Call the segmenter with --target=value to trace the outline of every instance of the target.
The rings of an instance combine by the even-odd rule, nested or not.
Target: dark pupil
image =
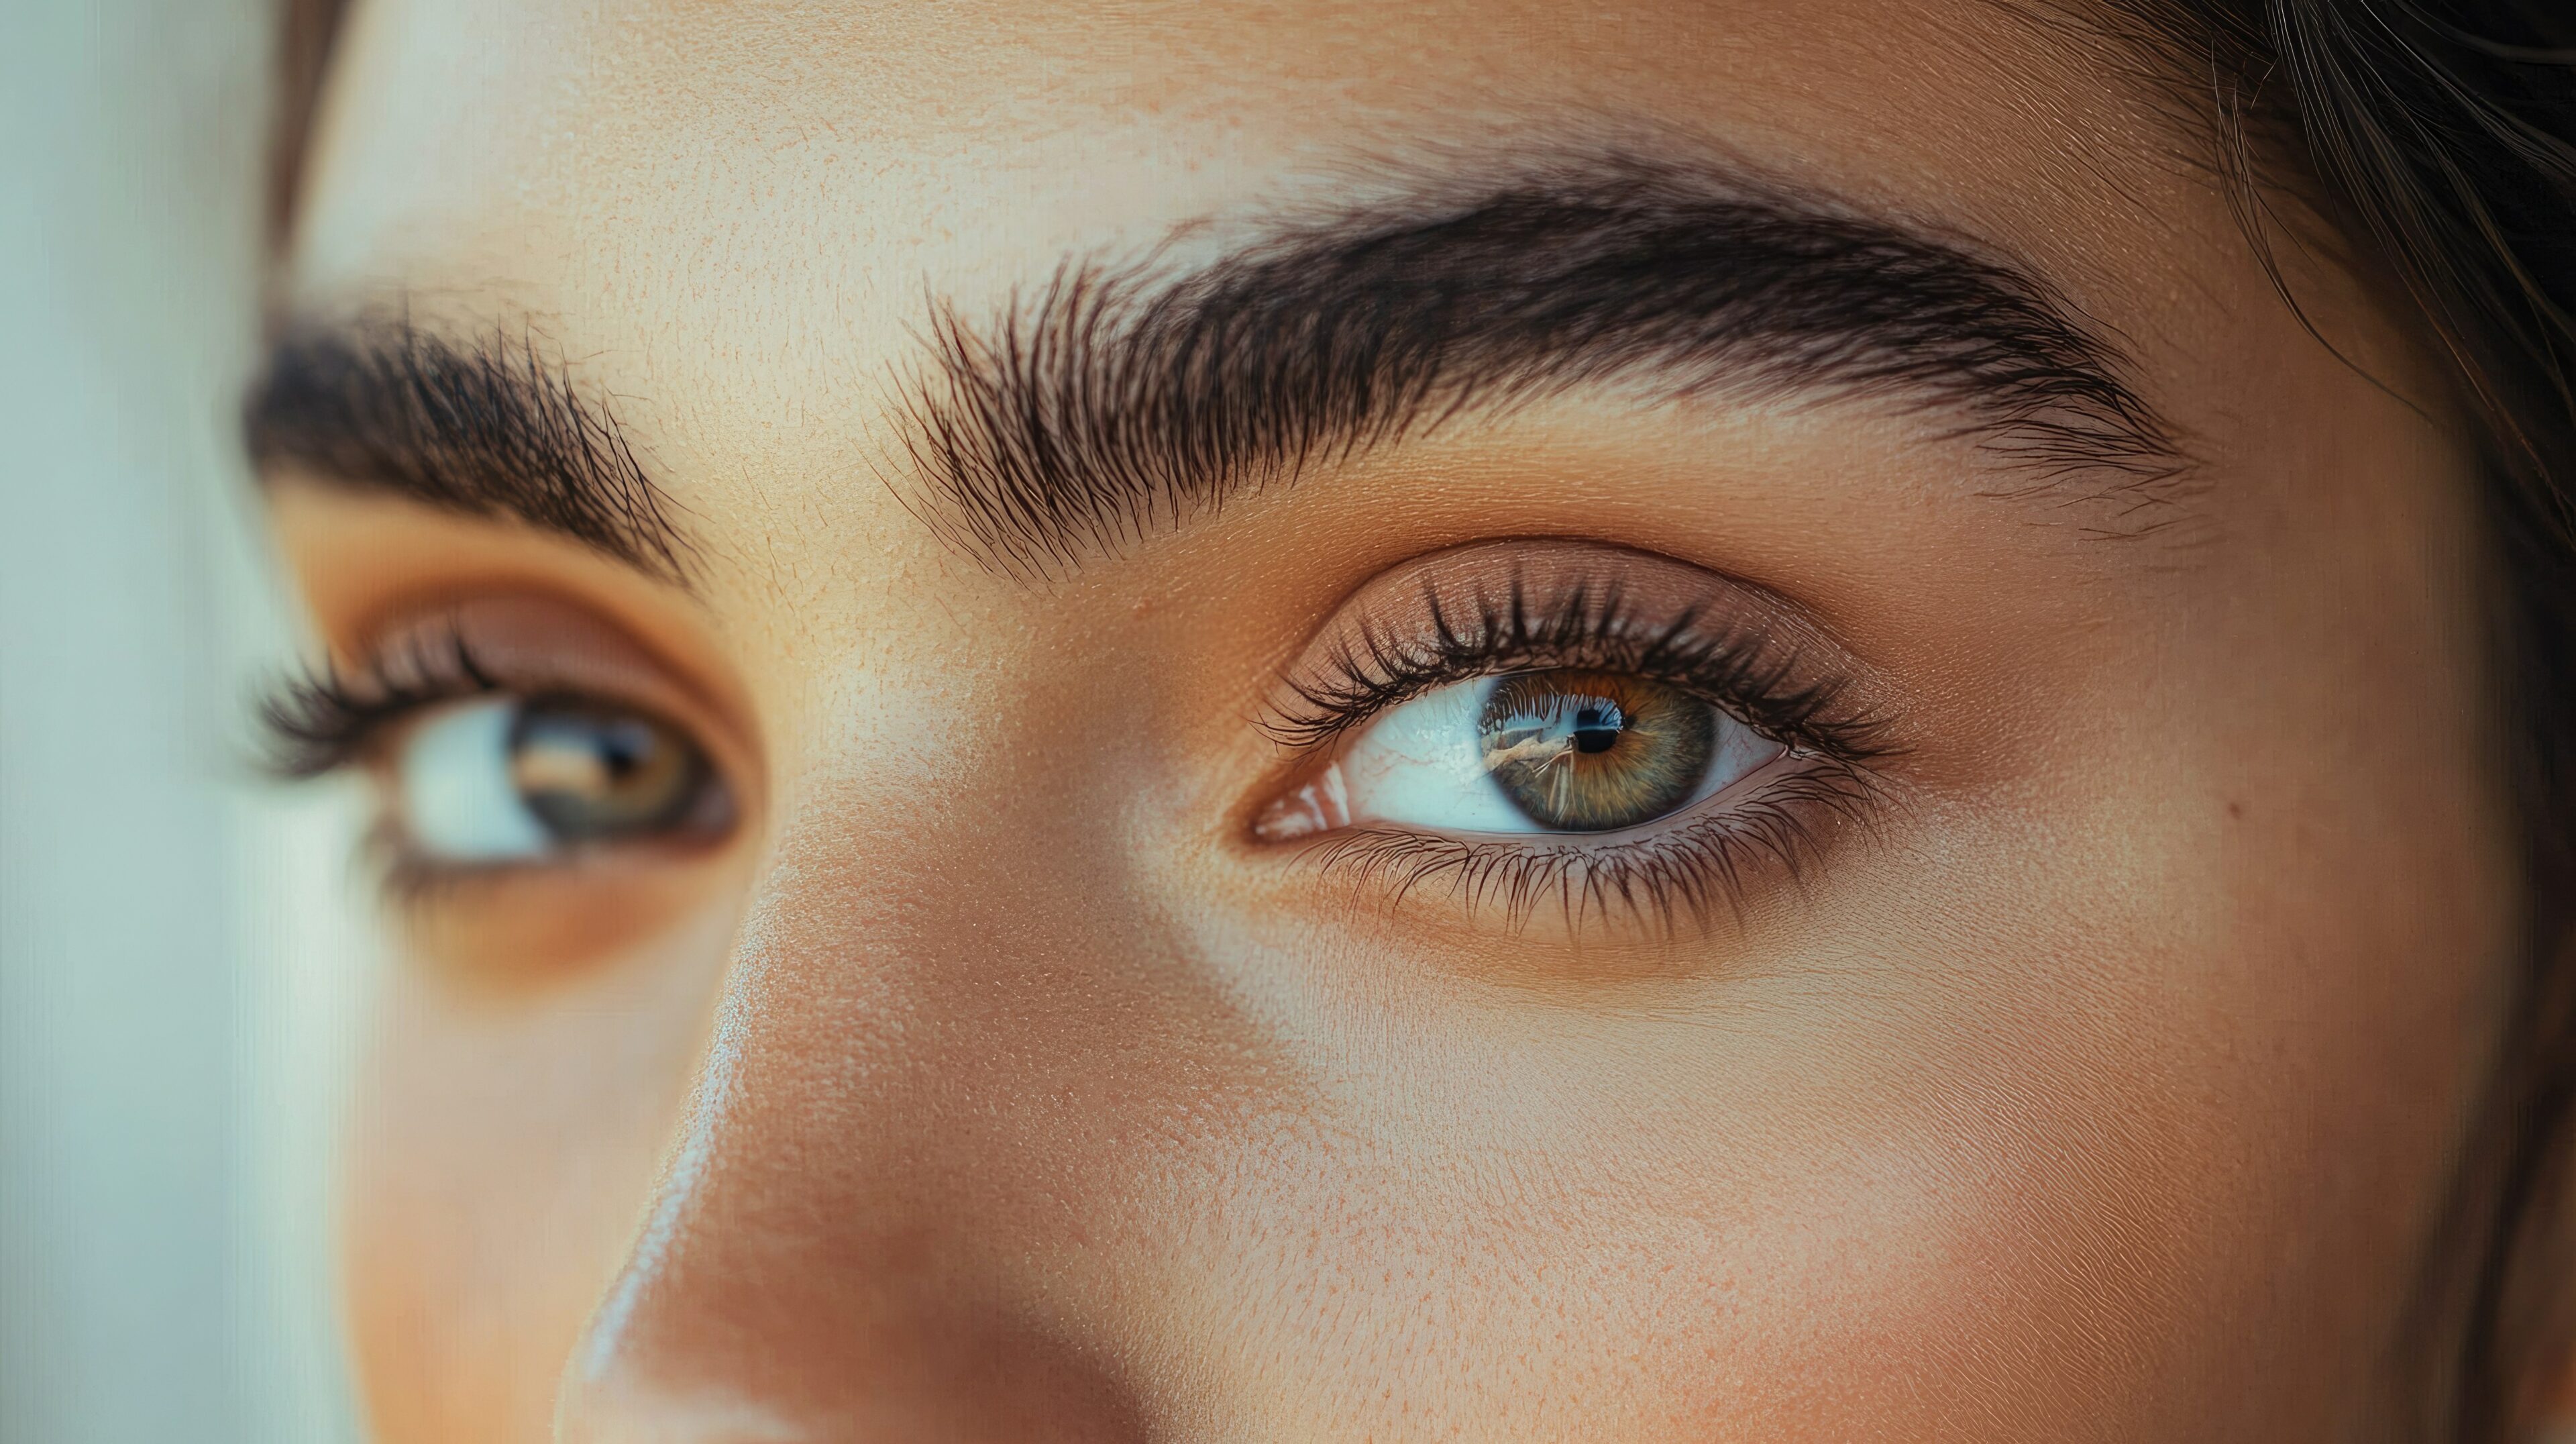
[[[1625,728],[1624,718],[1615,704],[1604,703],[1598,706],[1586,706],[1577,711],[1571,731],[1571,743],[1577,751],[1584,754],[1598,754],[1608,751],[1616,744]]]
[[[1489,694],[1478,725],[1487,774],[1515,808],[1544,827],[1567,831],[1614,831],[1648,822],[1692,802],[1713,763],[1716,739],[1715,711],[1709,705],[1677,689],[1623,674],[1567,670],[1506,676]]]
[[[534,699],[523,705],[512,729],[511,762],[514,782],[529,810],[565,841],[604,840],[686,824],[707,787],[708,771],[703,757],[673,728],[645,715],[577,700]]]

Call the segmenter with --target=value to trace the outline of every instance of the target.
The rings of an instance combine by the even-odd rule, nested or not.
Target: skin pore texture
[[[2486,1064],[2518,885],[2493,741],[2471,484],[2418,366],[2350,280],[2286,247],[2287,280],[2345,365],[2280,302],[2190,135],[2124,58],[2070,25],[1979,0],[882,7],[660,0],[367,0],[336,60],[284,290],[308,325],[390,314],[462,351],[503,340],[612,421],[678,541],[666,559],[450,497],[435,507],[307,449],[266,466],[278,536],[336,665],[452,633],[505,688],[613,696],[692,736],[730,791],[716,834],[398,885],[344,1194],[348,1311],[371,1414],[386,1440],[2333,1440],[2381,1437],[2410,1294]],[[1049,551],[973,512],[1021,472],[944,463],[923,423],[958,414],[954,338],[992,348],[1069,273],[1184,278],[1343,217],[1454,206],[1532,178],[1587,196],[1628,177],[1878,219],[2036,281],[2177,453],[2054,460],[2033,438],[2110,424],[2079,397],[1992,432],[1960,398],[1793,378],[1733,351],[1672,386],[1638,367],[1591,372],[1265,467]],[[1694,908],[1472,886],[1478,872],[1263,841],[1254,821],[1332,755],[1280,722],[1353,634],[1423,626],[1417,571],[1489,597],[1592,577],[1652,628],[1689,614],[1827,688],[1824,736],[1765,765],[1802,777],[1795,845],[1744,852]]]

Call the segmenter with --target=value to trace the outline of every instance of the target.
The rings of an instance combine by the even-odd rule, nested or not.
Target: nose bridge
[[[1113,1054],[1133,1065],[1173,1000],[1136,956],[1145,930],[1101,907],[1069,905],[1085,879],[1041,877],[965,827],[907,829],[899,858],[863,828],[828,819],[787,839],[747,918],[690,1107],[624,1270],[604,1297],[565,1375],[557,1429],[565,1440],[1135,1438],[1140,1431],[1113,1364],[1115,1329],[1090,1284],[1104,1260],[1082,1242],[1115,1235],[1122,1202],[1113,1140],[1156,1105],[1150,1067],[1103,1068]],[[824,818],[882,816],[869,808],[834,808]]]

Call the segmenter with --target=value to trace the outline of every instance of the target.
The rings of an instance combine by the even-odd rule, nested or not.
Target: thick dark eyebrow
[[[991,562],[1024,575],[1066,568],[1257,488],[1425,431],[1466,412],[1492,413],[1582,386],[1647,386],[1650,400],[1876,400],[1977,440],[2027,477],[2013,490],[2047,491],[2076,474],[2098,474],[2128,509],[2151,507],[2186,466],[2175,429],[2134,390],[2123,350],[2026,268],[1958,239],[1734,172],[1612,155],[1522,165],[1502,178],[1455,177],[1394,189],[1386,200],[1273,230],[1204,267],[1178,273],[1076,260],[981,323],[934,297],[923,360],[901,378],[897,419],[914,474],[934,495],[917,513]],[[285,328],[245,404],[245,439],[264,477],[289,472],[560,533],[661,579],[686,582],[693,553],[671,500],[639,461],[604,401],[584,394],[531,335],[450,336],[395,314]]]
[[[396,494],[446,511],[514,520],[567,537],[663,580],[686,583],[692,552],[675,519],[676,506],[647,473],[605,402],[581,392],[533,335],[493,332],[462,340],[389,314],[288,327],[276,341],[244,405],[244,434],[250,457],[266,480],[296,471],[333,486]]]
[[[1422,432],[1469,411],[1488,413],[1588,385],[1647,386],[1649,399],[1878,400],[1975,440],[2027,475],[2007,490],[2041,492],[2084,472],[2141,508],[2186,467],[2176,432],[2131,386],[2123,350],[2028,269],[1960,240],[1732,173],[1613,155],[1530,165],[1482,185],[1447,178],[1368,206],[1277,230],[1199,270],[1073,262],[982,321],[934,298],[926,361],[904,378],[904,446],[936,503],[916,511],[1013,572],[1056,571],[1257,488]]]

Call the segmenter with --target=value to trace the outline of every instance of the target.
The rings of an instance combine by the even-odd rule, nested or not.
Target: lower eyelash
[[[1365,826],[1320,836],[1303,853],[1323,873],[1346,872],[1384,889],[1395,906],[1418,889],[1445,884],[1456,898],[1474,908],[1498,907],[1516,929],[1552,906],[1571,929],[1595,922],[1640,924],[1670,937],[1688,926],[1708,932],[1722,910],[1740,923],[1750,881],[1760,873],[1784,873],[1795,883],[1838,827],[1867,826],[1883,792],[1869,771],[1840,759],[1810,754],[1808,767],[1766,783],[1753,797],[1646,838],[1586,845],[1458,837]]]

